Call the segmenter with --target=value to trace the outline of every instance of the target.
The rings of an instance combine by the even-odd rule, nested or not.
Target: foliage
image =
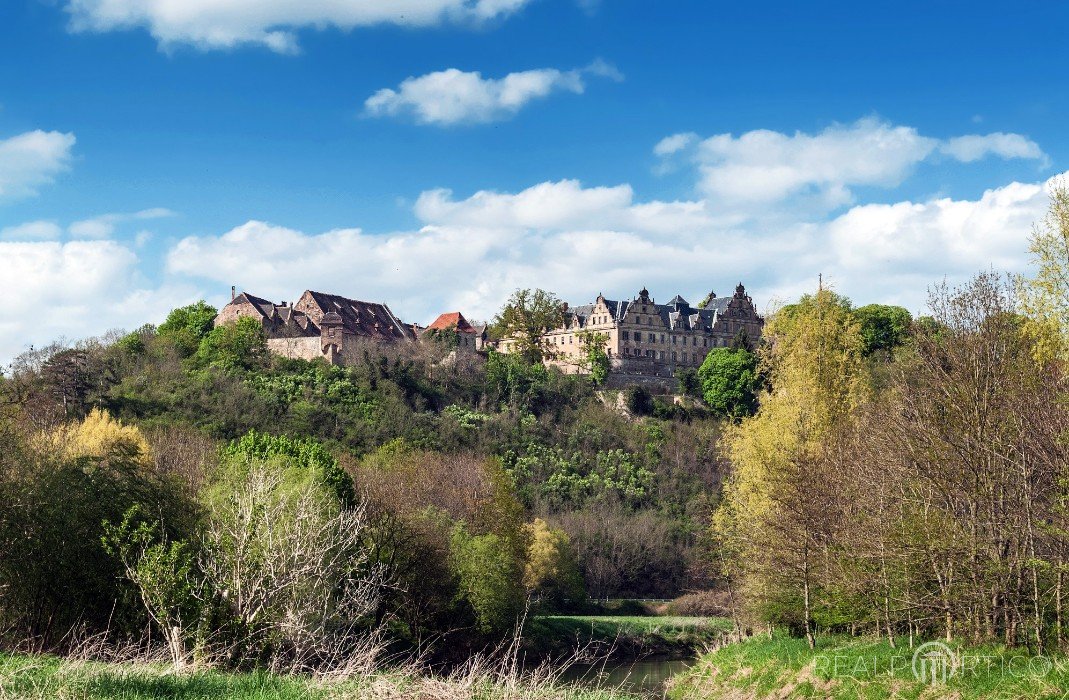
[[[502,633],[515,625],[523,604],[522,574],[506,543],[497,534],[471,535],[463,523],[457,523],[453,529],[450,542],[450,561],[459,583],[458,595],[472,607],[478,629],[485,634]]]
[[[194,568],[193,553],[187,542],[167,540],[161,524],[145,520],[141,504],[135,504],[125,514],[118,525],[105,521],[102,543],[106,552],[121,563],[127,578],[138,588],[143,605],[167,642],[172,662],[177,666],[186,665],[188,644],[201,618],[201,586]]]
[[[443,408],[443,414],[453,417],[462,428],[469,429],[473,429],[489,420],[491,416],[481,412],[471,410],[455,404]]]
[[[652,414],[654,410],[654,400],[648,389],[640,385],[630,385],[624,391],[624,397],[625,405],[632,414],[638,416],[647,416]]]
[[[528,592],[552,601],[579,601],[585,597],[581,575],[568,535],[562,530],[551,527],[543,518],[537,518],[526,526],[529,542],[523,578],[524,585]]]
[[[676,377],[678,381],[678,390],[681,395],[696,398],[702,398],[702,393],[701,382],[697,370],[693,368],[681,368],[676,370]]]
[[[201,339],[193,359],[197,367],[213,366],[229,372],[253,369],[264,364],[266,357],[266,339],[261,325],[254,319],[247,317],[242,317],[231,323],[221,325],[212,329]]]
[[[549,381],[549,371],[544,365],[528,363],[521,355],[492,352],[488,356],[486,370],[487,385],[491,395],[513,406],[531,406],[537,399],[538,394],[545,388]]]
[[[1048,193],[1050,204],[1046,216],[1034,227],[1029,242],[1029,252],[1036,271],[1034,278],[1021,277],[1016,280],[1022,309],[1033,321],[1028,330],[1036,344],[1037,357],[1042,360],[1057,356],[1063,357],[1069,345],[1069,257],[1066,252],[1069,248],[1069,185],[1061,177],[1053,182]]]
[[[602,385],[606,380],[612,365],[605,348],[610,336],[606,334],[586,330],[577,334],[582,356],[581,368],[588,373],[594,385]]]
[[[757,394],[760,389],[761,381],[757,366],[757,356],[745,349],[715,348],[709,352],[698,371],[704,401],[716,414],[735,419],[742,418],[753,414],[757,407]]]
[[[193,304],[175,309],[170,312],[165,320],[157,329],[158,335],[173,344],[176,349],[182,357],[188,357],[197,352],[203,340],[213,330],[214,320],[218,313],[216,309],[202,300]]]
[[[148,443],[137,426],[126,425],[115,419],[108,413],[95,407],[84,420],[61,427],[54,431],[42,434],[38,437],[37,442],[42,449],[50,449],[71,460],[87,457],[100,458],[110,455],[121,454],[140,465],[147,466],[153,462]]]
[[[224,447],[222,453],[225,458],[246,465],[279,461],[287,468],[308,472],[333,492],[343,506],[355,506],[356,498],[351,477],[339,466],[338,461],[321,443],[310,438],[293,438],[250,431],[246,435]]]
[[[654,474],[633,456],[620,449],[600,451],[589,457],[579,452],[567,453],[562,448],[549,448],[533,442],[521,455],[512,454],[505,461],[514,484],[529,496],[536,495],[552,508],[581,507],[591,502],[607,500],[635,505],[646,501],[652,489]],[[535,493],[531,494],[528,485],[535,487]]]
[[[543,333],[548,329],[557,328],[563,324],[563,302],[552,293],[541,289],[517,289],[510,297],[504,306],[492,322],[491,331],[495,338],[511,339],[516,345],[516,352],[529,363],[538,363],[551,354],[551,350],[543,341]]]
[[[758,412],[729,431],[725,442],[736,471],[724,490],[724,500],[715,523],[755,609],[768,618],[797,623],[811,641],[814,591],[812,552],[819,550],[827,520],[820,512],[806,507],[810,503],[828,503],[826,490],[836,487],[832,478],[819,473],[837,436],[865,398],[866,382],[862,360],[863,340],[848,301],[822,288],[814,295],[806,295],[797,305],[774,316],[764,329],[769,341],[762,357],[763,368],[770,378],[771,388],[762,395]]]
[[[22,635],[15,643],[32,643],[43,648],[62,648],[75,625],[92,634],[109,628],[118,635],[143,628],[144,610],[129,585],[120,585],[123,573],[120,563],[108,555],[102,543],[104,522],[119,523],[132,506],[154,514],[164,525],[163,533],[170,539],[182,539],[194,526],[195,509],[182,483],[157,470],[139,430],[122,424],[95,410],[86,420],[30,436],[15,434],[0,452],[0,592],[0,629]]]
[[[879,304],[870,304],[853,310],[854,315],[858,321],[864,345],[863,353],[866,357],[878,351],[890,352],[906,343],[908,339],[912,323],[912,316],[904,307]]]

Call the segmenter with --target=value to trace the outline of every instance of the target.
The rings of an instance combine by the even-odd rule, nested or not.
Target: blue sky
[[[1045,209],[1044,182],[1068,168],[1066,3],[738,3],[595,0],[10,0],[0,5],[0,267],[0,295],[50,307],[46,321],[26,318],[22,302],[0,311],[0,361],[60,335],[75,338],[161,319],[169,307],[203,297],[222,304],[231,285],[281,301],[312,287],[388,303],[403,319],[425,323],[444,310],[487,318],[517,286],[542,286],[578,303],[597,295],[627,296],[646,284],[657,298],[725,291],[742,279],[761,307],[810,289],[820,272],[859,303],[887,300],[922,311],[927,285],[987,268],[1025,270],[1028,227]]]

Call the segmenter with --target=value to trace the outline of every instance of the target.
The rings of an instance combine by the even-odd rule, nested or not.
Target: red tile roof
[[[463,316],[460,312],[442,313],[434,322],[433,322],[424,330],[446,330],[454,327],[458,332],[476,334],[478,333]]]

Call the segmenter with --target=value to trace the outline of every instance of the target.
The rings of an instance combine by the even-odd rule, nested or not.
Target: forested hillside
[[[454,353],[447,333],[437,341],[368,347],[361,363],[347,368],[268,355],[259,327],[245,322],[213,328],[214,309],[201,303],[174,310],[160,327],[28,352],[4,375],[0,496],[0,633],[47,648],[62,647],[75,629],[136,635],[146,628],[145,604],[156,628],[181,623],[184,649],[198,645],[198,626],[217,628],[220,614],[246,634],[277,640],[280,621],[305,593],[297,578],[273,591],[268,583],[307,567],[326,567],[316,576],[360,581],[359,610],[335,613],[370,630],[388,626],[390,638],[411,645],[447,632],[477,646],[510,630],[528,598],[555,609],[582,608],[586,597],[671,597],[713,585],[707,550],[708,524],[726,468],[718,454],[721,419],[692,400],[690,409],[655,400],[642,391],[601,393],[588,376],[567,376],[515,356]],[[233,610],[234,598],[252,579],[264,588],[248,610]],[[312,558],[331,546],[344,568]],[[301,513],[318,526],[307,530],[293,525]],[[311,552],[309,561],[293,561],[291,552]],[[192,581],[172,591],[174,576]]]

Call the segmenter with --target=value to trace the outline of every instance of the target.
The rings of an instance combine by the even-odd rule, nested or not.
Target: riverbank
[[[875,698],[982,700],[1049,699],[1069,697],[1069,660],[1065,656],[1039,657],[1017,649],[934,644],[892,649],[883,638],[819,637],[816,650],[810,650],[804,639],[776,638],[759,637],[732,644],[700,657],[690,669],[668,681],[668,697],[674,700],[749,700],[809,698],[836,700]]]
[[[176,671],[166,664],[124,662],[112,663],[77,661],[46,655],[0,655],[0,700],[51,700],[58,698],[85,700],[204,700],[210,698],[225,698],[231,700],[628,700],[635,697],[619,691],[580,687],[543,674],[517,675],[486,668],[469,667],[443,678],[406,670],[396,671],[383,670],[353,675],[343,679],[322,679],[257,672],[247,673],[229,673],[206,669]]]
[[[599,653],[621,658],[640,658],[649,657],[680,658],[691,657],[705,647],[718,642],[732,629],[732,622],[727,618],[708,617],[592,615],[547,615],[530,618],[524,633],[524,650],[537,658],[549,657],[592,644]]]

